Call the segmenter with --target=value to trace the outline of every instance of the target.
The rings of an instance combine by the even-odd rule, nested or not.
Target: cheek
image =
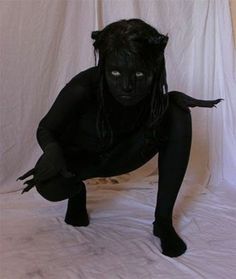
[[[106,78],[106,82],[109,90],[111,94],[115,93],[117,92],[118,94],[121,90],[122,92],[122,84],[121,79],[112,77],[112,78],[107,75]]]
[[[141,80],[137,80],[136,85],[136,91],[143,91],[144,94],[144,92],[148,93],[151,90],[152,86],[152,78],[148,78],[150,77],[142,79]]]
[[[109,73],[106,73],[105,76],[105,80],[107,85],[109,89],[115,88],[116,87],[116,83],[113,78],[110,77]]]
[[[117,79],[111,79],[113,80],[108,80],[107,85],[108,83],[108,88],[111,94],[113,94],[120,91],[121,89],[121,88]]]

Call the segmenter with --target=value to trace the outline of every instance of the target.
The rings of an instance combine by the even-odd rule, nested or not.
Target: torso
[[[64,148],[72,155],[82,150],[91,154],[100,154],[102,151],[102,146],[97,131],[97,111],[99,106],[98,101],[99,83],[94,76],[97,75],[97,69],[95,67],[88,70],[83,74],[85,75],[84,80],[89,96],[89,101],[87,106],[81,114],[81,110],[69,121],[65,131],[64,131],[59,140]],[[134,107],[127,107],[125,108],[115,103],[117,102],[109,96],[105,94],[105,101],[110,123],[114,137],[113,146],[120,142],[139,129],[144,123],[148,112],[147,101],[137,105]],[[89,83],[90,78],[94,81]],[[85,83],[88,80],[88,85]]]

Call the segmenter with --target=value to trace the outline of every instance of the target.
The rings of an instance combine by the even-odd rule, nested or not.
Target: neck
[[[150,98],[146,98],[137,104],[133,106],[124,106],[115,100],[113,96],[106,91],[105,93],[104,91],[104,96],[105,110],[107,111],[111,126],[116,130],[117,129],[120,131],[130,131],[134,129],[136,127],[142,125],[142,123],[144,123],[147,118],[148,113],[148,109],[150,105]]]

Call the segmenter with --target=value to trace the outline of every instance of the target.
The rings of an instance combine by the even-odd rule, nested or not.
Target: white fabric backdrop
[[[73,278],[89,279],[102,278],[106,279],[115,278],[131,279],[144,278],[191,278],[195,279],[210,278],[236,278],[235,260],[236,254],[236,211],[235,207],[236,193],[236,176],[235,172],[236,160],[235,101],[236,84],[235,51],[233,47],[232,31],[228,1],[224,0],[148,0],[72,0],[68,1],[58,0],[0,0],[0,138],[0,238],[0,277],[5,279],[36,278]],[[152,235],[152,227],[157,185],[155,158],[143,168],[135,172],[111,179],[100,179],[86,182],[88,193],[88,207],[91,223],[90,227],[78,228],[64,224],[64,216],[66,209],[66,201],[51,203],[43,199],[35,189],[22,196],[18,190],[22,187],[20,183],[15,182],[15,178],[34,165],[41,151],[36,141],[35,134],[39,121],[48,110],[62,87],[78,72],[94,64],[91,31],[100,28],[113,21],[131,17],[140,17],[170,36],[166,54],[169,88],[183,91],[197,98],[222,98],[226,100],[215,109],[193,109],[193,143],[189,168],[175,206],[174,221],[175,227],[188,246],[187,252],[182,257],[171,259],[161,254],[160,240]],[[231,190],[226,184],[234,185]],[[155,175],[147,177],[151,172]]]
[[[41,152],[35,137],[37,126],[41,118],[48,110],[62,87],[75,75],[80,71],[94,65],[92,42],[90,38],[91,31],[101,28],[109,23],[122,18],[138,17],[153,25],[162,33],[168,33],[170,38],[166,53],[168,79],[169,89],[182,91],[197,98],[211,99],[218,98],[225,98],[224,102],[219,105],[217,109],[193,109],[193,143],[190,162],[186,178],[187,180],[201,183],[203,185],[212,184],[217,185],[223,181],[236,186],[236,132],[235,128],[236,116],[236,98],[235,51],[233,47],[233,37],[228,0],[177,0],[173,1],[143,0],[78,0],[62,1],[32,0],[12,1],[2,0],[0,4],[0,33],[1,43],[0,62],[1,72],[0,77],[1,91],[0,133],[1,137],[0,156],[0,189],[2,193],[16,190],[22,187],[20,183],[15,182],[15,178],[33,166]]]

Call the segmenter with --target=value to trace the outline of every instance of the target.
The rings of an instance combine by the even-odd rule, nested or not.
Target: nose
[[[127,93],[132,91],[133,89],[133,83],[131,78],[129,77],[125,77],[123,81],[123,91],[127,92]]]

